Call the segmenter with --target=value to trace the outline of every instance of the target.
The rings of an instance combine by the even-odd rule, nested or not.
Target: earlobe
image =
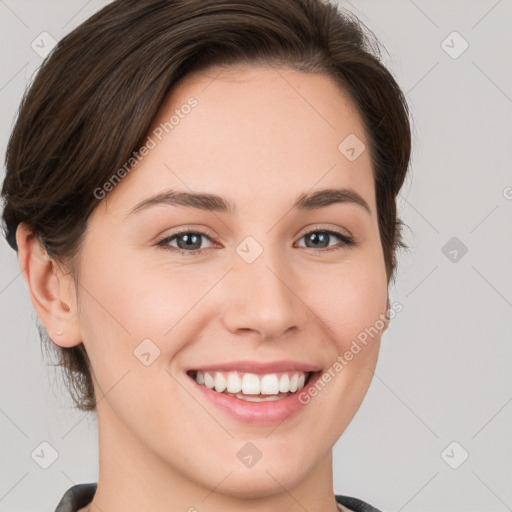
[[[69,276],[64,276],[57,266],[48,255],[46,251],[29,226],[24,223],[20,223],[16,232],[19,265],[34,308],[38,316],[54,343],[63,347],[69,347],[77,345],[82,342],[73,298],[69,290],[71,284]]]

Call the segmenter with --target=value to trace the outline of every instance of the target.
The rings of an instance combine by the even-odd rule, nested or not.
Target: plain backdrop
[[[400,253],[396,285],[390,288],[391,301],[399,301],[403,307],[384,336],[374,379],[358,413],[334,448],[334,492],[360,497],[385,511],[512,511],[512,380],[511,376],[512,278],[512,74],[510,60],[512,45],[512,3],[508,0],[387,0],[356,0],[339,4],[355,13],[376,35],[386,50],[382,57],[408,97],[414,128],[414,146],[410,175],[400,197],[399,214],[408,226],[403,233],[411,251]],[[1,385],[0,408],[1,447],[0,511],[53,511],[64,492],[73,484],[98,481],[97,425],[94,417],[74,410],[60,379],[60,372],[44,365],[35,321],[36,317],[19,269],[16,255],[2,237],[0,241],[0,365]],[[100,0],[63,0],[57,1],[1,0],[0,4],[1,70],[0,81],[1,159],[22,94],[43,59],[32,46],[43,31],[58,40],[107,3]],[[51,466],[44,470],[32,456],[48,442],[59,455]]]

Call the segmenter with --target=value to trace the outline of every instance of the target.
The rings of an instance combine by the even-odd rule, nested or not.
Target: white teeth
[[[219,372],[218,371],[215,375],[215,391],[219,392],[223,392],[226,388],[227,387],[227,383],[225,377]]]
[[[268,375],[264,375],[261,381],[261,394],[267,394],[274,395],[278,394],[279,390],[279,382],[276,374],[272,374]]]
[[[292,377],[290,381],[290,392],[296,392],[297,390],[298,378],[298,374],[295,373]]]
[[[228,374],[227,383],[227,391],[230,393],[237,393],[241,391],[242,389],[242,382],[238,374],[237,374],[233,372],[229,372]]]
[[[213,389],[215,384],[213,377],[208,373],[205,373],[204,378],[206,388],[207,386],[209,389]]]
[[[255,395],[260,394],[260,380],[257,375],[249,373],[243,374],[242,385],[242,392],[247,395],[250,394]]]
[[[197,372],[196,379],[197,382],[202,385],[205,384],[204,376],[203,372]]]
[[[247,395],[277,395],[280,393],[296,392],[304,387],[307,376],[304,372],[284,372],[279,374],[273,373],[260,376],[252,373],[243,373],[234,371],[226,372],[209,372],[197,371],[195,379],[198,384],[203,385],[220,393],[224,392],[236,394],[238,393],[242,396]],[[259,401],[264,397],[253,400],[252,401]],[[251,401],[249,397],[247,401]]]
[[[289,392],[290,390],[290,380],[289,376],[286,373],[281,376],[281,378],[279,382],[279,391],[282,392]]]

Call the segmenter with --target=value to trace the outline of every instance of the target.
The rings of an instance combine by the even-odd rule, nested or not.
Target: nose
[[[266,257],[270,251],[266,251],[254,262],[237,261],[225,283],[226,288],[225,293],[226,301],[223,314],[223,320],[227,329],[236,334],[246,332],[255,336],[254,332],[262,339],[268,340],[280,338],[302,328],[302,324],[310,318],[311,313],[305,303],[308,297],[300,297],[300,290],[296,290],[298,281],[293,270],[289,265],[281,259]]]

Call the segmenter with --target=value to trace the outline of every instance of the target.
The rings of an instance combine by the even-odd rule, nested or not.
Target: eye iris
[[[182,234],[177,237],[177,244],[180,249],[194,249],[192,250],[200,249],[201,243],[201,236],[203,235],[193,233],[191,234]],[[180,240],[184,240],[185,244],[184,245],[180,243]],[[192,246],[197,245],[197,248]]]
[[[307,235],[305,236],[308,240],[313,242],[313,244],[318,243],[319,240],[321,240],[320,243],[324,242],[328,245],[329,238],[330,234],[323,232],[314,232]]]

